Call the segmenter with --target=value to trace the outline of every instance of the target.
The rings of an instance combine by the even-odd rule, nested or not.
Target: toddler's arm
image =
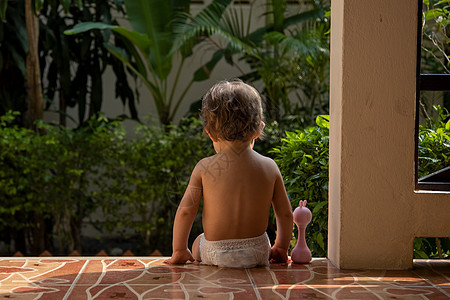
[[[277,262],[287,262],[288,258],[288,252],[290,241],[292,237],[293,225],[293,219],[292,208],[286,192],[283,180],[280,172],[278,170],[278,173],[275,184],[274,193],[272,204],[276,218],[277,230],[277,234],[276,238],[275,243],[271,249],[270,258]]]
[[[173,230],[173,250],[172,257],[164,262],[171,264],[183,264],[189,261],[194,261],[194,258],[188,248],[188,238],[194,220],[198,211],[199,205],[202,197],[201,178],[194,168],[190,182],[181,201],[176,213]]]

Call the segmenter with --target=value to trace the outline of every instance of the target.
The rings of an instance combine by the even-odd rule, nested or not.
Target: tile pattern
[[[163,263],[164,258],[142,257],[127,258],[104,257],[80,258],[24,257],[20,258],[0,258],[0,299],[154,299],[194,299],[198,298],[227,299],[405,299],[450,299],[450,261],[440,260],[436,261],[416,260],[413,269],[408,271],[365,270],[342,270],[335,268],[326,258],[315,259],[309,264],[303,265],[291,264],[272,264],[268,267],[249,269],[231,269],[195,264],[168,266]]]

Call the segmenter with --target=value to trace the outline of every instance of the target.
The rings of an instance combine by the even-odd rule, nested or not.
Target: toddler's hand
[[[288,260],[288,254],[287,249],[283,249],[278,247],[273,246],[271,249],[270,254],[270,258],[269,258],[271,262],[282,263],[286,263]]]
[[[180,250],[174,251],[171,258],[167,260],[164,261],[164,263],[169,264],[184,264],[188,261],[192,261],[191,262],[195,261],[189,249],[183,249],[185,250]]]

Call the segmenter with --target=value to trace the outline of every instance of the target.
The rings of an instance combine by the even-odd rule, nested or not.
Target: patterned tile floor
[[[202,298],[225,299],[403,299],[450,299],[450,261],[436,261],[416,260],[412,271],[361,270],[338,270],[327,259],[319,258],[306,265],[286,264],[273,264],[265,268],[243,269],[230,269],[194,264],[175,266],[164,265],[162,257],[104,257],[80,258],[35,257],[7,258],[0,258],[0,299],[162,299],[191,299]]]

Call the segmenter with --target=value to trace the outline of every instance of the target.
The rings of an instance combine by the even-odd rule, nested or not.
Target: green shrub
[[[52,222],[54,226],[53,232],[57,239],[56,243],[58,252],[68,252],[74,249],[81,253],[81,230],[88,217],[101,205],[95,197],[95,190],[104,185],[108,178],[103,176],[102,172],[105,165],[111,162],[111,157],[118,149],[125,137],[124,129],[119,121],[109,121],[104,117],[90,119],[85,126],[73,129],[62,126],[54,126],[41,124],[40,127],[45,130],[45,134],[38,136],[42,141],[44,151],[46,151],[46,155],[43,159],[48,167],[46,171],[51,179],[45,188],[47,200],[51,205]]]
[[[178,126],[173,125],[164,127],[142,125],[137,127],[135,138],[127,141],[113,157],[114,164],[108,164],[105,176],[109,177],[110,181],[102,187],[96,197],[103,200],[102,210],[105,219],[97,223],[98,227],[110,232],[120,230],[132,235],[138,234],[142,242],[142,247],[135,250],[147,254],[156,248],[166,254],[170,254],[173,219],[177,208],[186,188],[191,173],[196,163],[205,156],[210,154],[213,149],[208,138],[202,135],[202,126],[198,120],[191,119]],[[193,234],[201,232],[201,224],[197,221],[192,230]]]
[[[323,115],[316,117],[316,122],[318,126],[286,133],[287,137],[282,140],[281,145],[273,150],[275,154],[275,159],[279,167],[284,179],[287,191],[294,209],[297,207],[300,200],[308,200],[308,206],[312,213],[312,220],[308,226],[307,230],[306,239],[313,256],[326,256],[328,223],[327,221],[328,213],[328,168],[329,146],[329,125],[328,116]],[[295,227],[294,235],[296,238],[297,234]],[[293,241],[295,244],[295,237]]]
[[[263,132],[264,133],[262,139],[257,140],[254,146],[254,150],[263,155],[268,157],[275,158],[275,154],[272,150],[280,146],[281,140],[286,137],[286,132],[291,132],[305,128],[305,121],[303,117],[299,114],[300,115],[286,115],[278,120],[266,120],[266,125]]]
[[[52,250],[55,245],[57,252],[62,253],[76,249],[81,252],[81,229],[84,218],[94,211],[97,205],[92,195],[96,185],[102,185],[103,178],[99,177],[99,172],[109,157],[108,152],[113,150],[118,140],[123,140],[124,132],[117,122],[110,122],[104,118],[91,119],[84,127],[75,129],[38,123],[38,132],[12,125],[16,113],[8,113],[0,118],[0,196],[2,200],[0,207],[0,231],[3,236],[14,240],[20,250],[26,253],[38,254],[45,249]]]
[[[438,105],[434,105],[434,109],[438,112],[438,119],[428,119],[426,124],[419,126],[419,164],[418,168],[419,178],[449,166],[450,166],[450,114],[447,110],[442,108]]]
[[[450,259],[450,238],[414,238],[414,258],[419,259]]]
[[[141,245],[132,250],[145,254],[156,248],[170,253],[172,228],[174,215],[188,182],[191,173],[198,160],[213,153],[213,148],[208,138],[202,134],[203,129],[200,121],[196,119],[183,120],[179,126],[151,126],[141,125],[137,127],[136,137],[126,140],[124,129],[120,121],[110,121],[103,117],[91,119],[85,126],[76,129],[39,123],[37,132],[13,125],[16,113],[9,113],[0,117],[0,211],[0,235],[3,242],[15,241],[16,249],[28,254],[37,255],[46,248],[56,254],[66,254],[76,249],[83,254],[81,230],[88,222],[106,234],[113,233],[130,237],[140,236]],[[201,232],[201,223],[198,219],[192,230],[193,234]]]
[[[41,212],[46,209],[47,205],[44,198],[41,193],[34,193],[33,190],[42,187],[48,179],[45,174],[39,172],[46,164],[35,158],[39,157],[39,147],[36,147],[36,139],[33,131],[24,128],[20,128],[12,124],[15,118],[19,113],[9,113],[0,117],[0,228],[0,234],[6,241],[14,236],[26,231],[33,226],[34,219],[29,217],[30,212]],[[16,244],[20,247],[25,245],[25,237],[19,239],[15,239]]]

